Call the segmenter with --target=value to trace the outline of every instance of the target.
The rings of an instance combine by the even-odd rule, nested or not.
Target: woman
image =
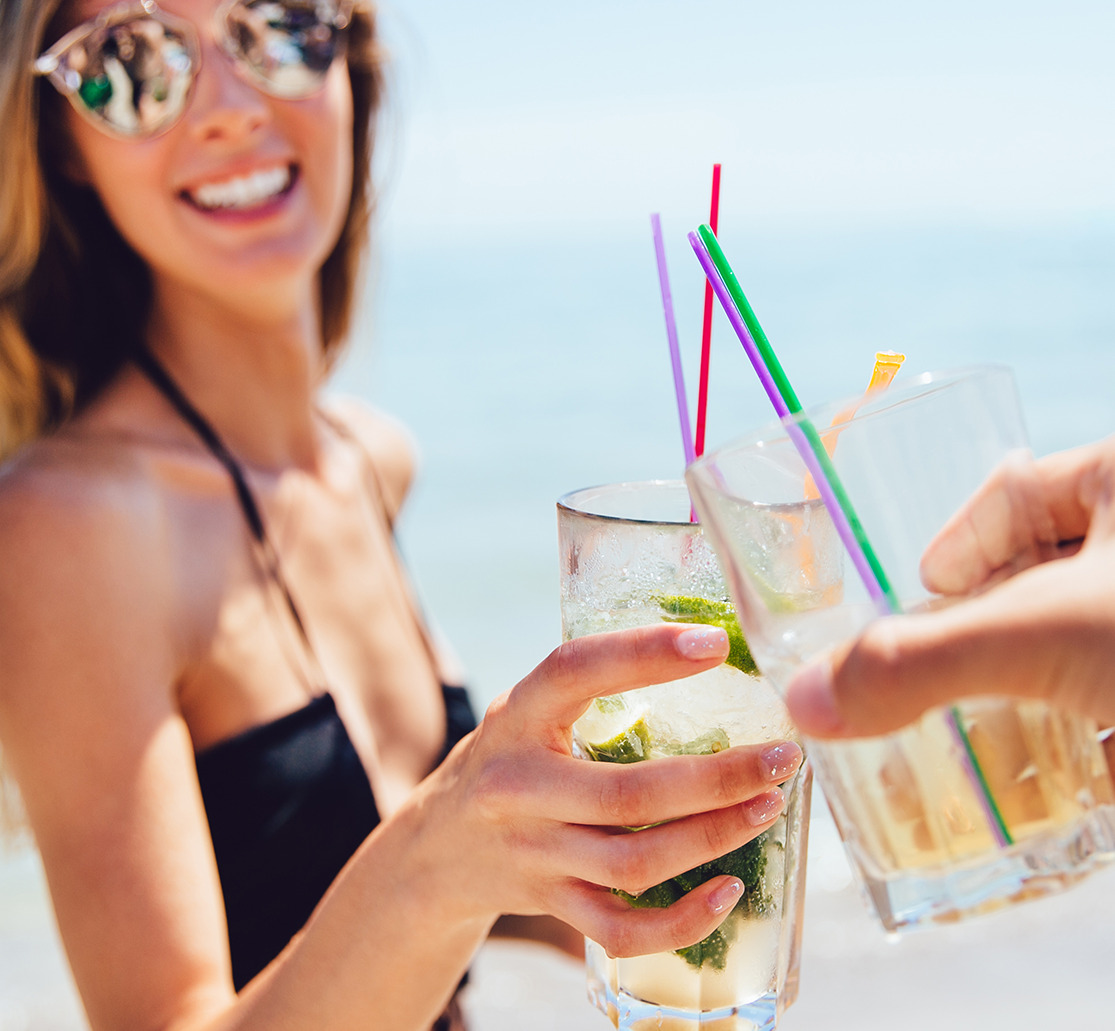
[[[639,890],[745,843],[778,817],[788,744],[624,767],[573,760],[568,727],[593,696],[699,672],[727,656],[722,630],[666,625],[566,644],[493,706],[477,729],[452,670],[416,615],[390,530],[408,488],[413,462],[405,434],[385,416],[351,405],[325,409],[317,394],[348,327],[369,215],[371,127],[381,89],[372,13],[340,0],[190,0],[113,4],[103,0],[0,0],[0,383],[4,387],[0,443],[9,460],[0,482],[0,739],[43,859],[61,934],[92,1028],[426,1028],[460,1021],[453,999],[473,954],[502,913],[535,919],[517,926],[569,948],[585,932],[619,955],[679,947],[704,937],[722,920],[742,891],[735,878],[716,877],[667,910],[632,910],[604,886]],[[614,828],[662,824],[633,836]]]

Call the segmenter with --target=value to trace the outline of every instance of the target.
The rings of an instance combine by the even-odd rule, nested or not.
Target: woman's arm
[[[172,577],[161,532],[161,514],[153,497],[112,480],[92,489],[83,477],[50,468],[7,476],[0,494],[0,661],[0,742],[17,780],[45,868],[62,940],[93,1028],[149,1028],[171,1027],[188,1013],[215,1012],[231,1001],[228,951],[218,878],[193,766],[190,737],[174,702],[173,685],[180,659],[171,598]]]
[[[581,762],[570,756],[570,726],[593,696],[688,675],[722,662],[728,644],[721,630],[668,625],[585,639],[563,646],[490,710],[482,724],[357,851],[300,935],[238,998],[232,989],[221,895],[187,730],[177,707],[174,686],[185,649],[158,497],[111,481],[76,490],[80,476],[13,477],[0,490],[0,738],[20,783],[45,866],[64,943],[94,1031],[233,1028],[347,1029],[372,1022],[401,1031],[426,1031],[499,914],[552,914],[621,955],[683,946],[708,935],[740,896],[731,878],[710,880],[668,910],[633,910],[609,891],[608,884],[637,891],[732,849],[764,830],[777,815],[780,794],[756,747],[630,766]],[[638,834],[617,833],[616,828],[662,823]]]

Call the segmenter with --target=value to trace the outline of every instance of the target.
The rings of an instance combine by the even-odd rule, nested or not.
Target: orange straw
[[[832,457],[840,432],[839,427],[854,418],[859,406],[863,399],[888,387],[894,379],[905,359],[905,355],[892,351],[882,351],[876,353],[872,374],[863,398],[837,414],[831,424],[833,428],[821,435],[827,453]],[[813,478],[807,472],[805,484],[805,499],[814,499],[820,496]]]

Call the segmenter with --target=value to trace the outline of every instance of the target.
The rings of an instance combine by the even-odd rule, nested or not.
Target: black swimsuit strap
[[[282,571],[278,554],[269,536],[258,504],[248,484],[241,465],[224,443],[214,428],[186,396],[164,367],[147,348],[139,348],[133,356],[134,362],[197,435],[209,451],[227,471],[233,483],[237,499],[256,547],[264,571],[281,594],[307,654],[311,659],[319,690],[324,690],[325,684],[320,665],[300,613]]]

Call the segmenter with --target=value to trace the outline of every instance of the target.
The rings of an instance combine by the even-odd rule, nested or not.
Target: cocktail
[[[564,496],[558,504],[563,634],[565,638],[665,621],[717,624],[728,630],[732,650],[725,665],[682,681],[598,699],[574,726],[574,749],[585,759],[613,762],[651,761],[665,755],[711,753],[730,746],[796,737],[776,691],[758,672],[736,622],[717,560],[690,514],[690,499],[682,481],[619,484],[583,490]],[[727,1031],[769,1029],[796,996],[811,772],[807,762],[783,787],[788,801],[783,815],[760,837],[724,857],[627,899],[634,906],[664,906],[718,873],[733,873],[745,884],[744,896],[723,924],[704,941],[675,952],[613,960],[594,941],[586,943],[590,998],[620,1028],[684,1029],[714,1027]]]
[[[724,563],[745,634],[763,673],[781,690],[796,670],[857,633],[883,612],[910,613],[958,601],[923,584],[922,559],[943,525],[989,477],[1016,467],[1020,484],[1030,457],[1016,388],[1009,369],[990,367],[900,381],[883,394],[801,412],[695,462],[686,476],[704,526]],[[1111,790],[1093,722],[1037,702],[980,696],[930,713],[899,733],[876,739],[808,746],[853,867],[885,927],[892,930],[945,921],[1062,889],[1081,879],[1110,853],[1110,826],[1101,816]],[[841,533],[846,555],[843,589],[789,605],[777,586],[787,567],[805,563],[816,539]],[[821,456],[829,462],[828,488],[837,485],[845,497],[807,521],[800,517],[801,500],[816,492]]]

